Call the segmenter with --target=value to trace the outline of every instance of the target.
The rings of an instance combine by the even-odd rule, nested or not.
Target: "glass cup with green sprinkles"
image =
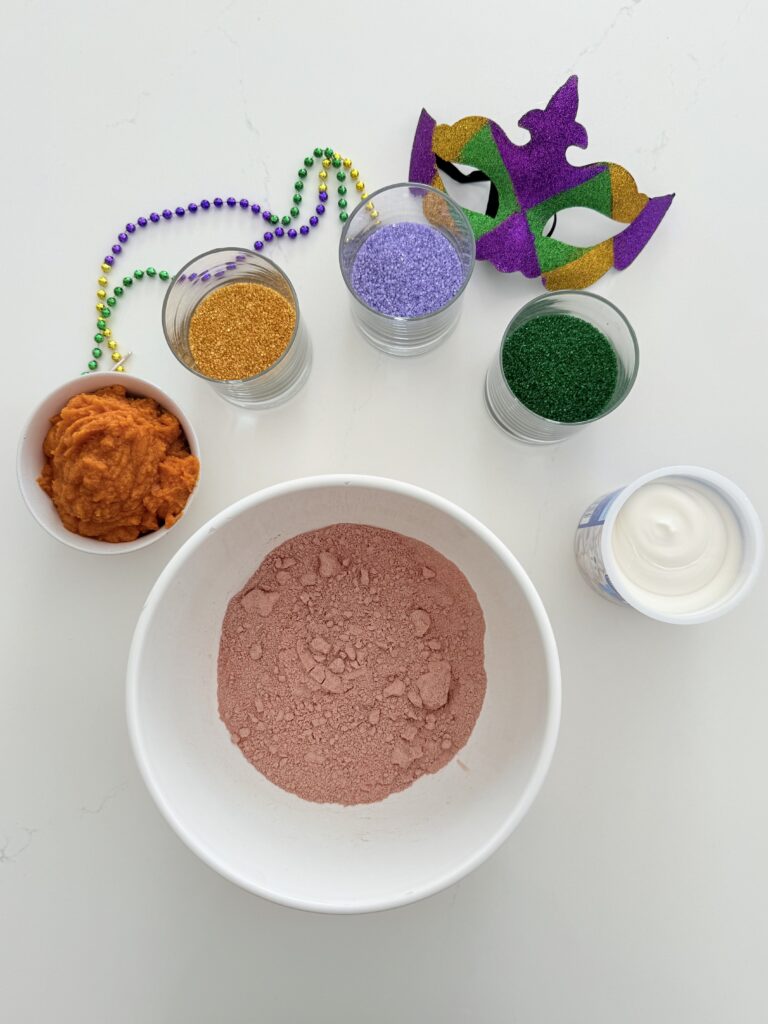
[[[499,350],[486,375],[485,398],[491,416],[506,431],[522,441],[533,444],[557,443],[616,409],[629,393],[637,376],[639,355],[635,333],[623,313],[609,301],[595,294],[581,291],[562,291],[537,297],[521,308],[506,328]]]

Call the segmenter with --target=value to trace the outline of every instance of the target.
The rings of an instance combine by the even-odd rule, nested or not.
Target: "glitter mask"
[[[482,116],[467,117],[451,125],[439,124],[423,109],[419,119],[412,149],[409,179],[446,191],[441,172],[460,182],[490,181],[490,192],[485,213],[464,208],[475,236],[477,259],[489,260],[501,272],[521,272],[529,278],[541,276],[547,290],[584,288],[597,280],[612,267],[621,270],[630,265],[650,239],[672,202],[673,194],[652,198],[640,193],[632,176],[616,163],[595,163],[577,168],[565,159],[569,146],[587,148],[587,130],[575,120],[578,108],[578,78],[573,75],[553,96],[544,110],[531,110],[517,122],[530,133],[530,140],[521,146],[512,143],[496,122]],[[592,209],[628,226],[613,237],[588,247],[575,246],[546,235],[544,230],[554,215],[573,206]],[[453,166],[456,162],[477,169],[466,175]]]

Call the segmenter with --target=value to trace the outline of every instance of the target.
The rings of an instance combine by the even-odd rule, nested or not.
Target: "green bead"
[[[322,147],[315,147],[314,152],[313,150],[314,156],[319,158],[323,156],[323,151]]]
[[[304,182],[300,179],[294,183],[294,187],[295,191],[299,192],[303,190],[304,186]]]
[[[344,185],[340,185],[338,188],[338,194],[341,196],[345,196],[347,192],[347,187]]]
[[[294,204],[298,204],[302,202],[302,197],[300,193],[295,193],[293,196],[293,200]]]
[[[133,277],[137,280],[138,280],[142,279],[144,275],[144,271],[140,269],[136,269],[133,274]]]
[[[346,178],[346,172],[342,170],[338,171],[336,176],[338,181],[343,182]]]
[[[146,271],[147,276],[152,277],[152,278],[156,276],[157,272],[155,268],[153,267],[148,267],[147,266]]]
[[[94,341],[98,344],[99,344],[103,343],[104,339],[103,335],[100,333],[98,333],[94,335]]]
[[[341,159],[337,157],[334,157],[331,161],[333,168],[337,168],[341,167]]]
[[[270,223],[275,225],[279,223],[280,217],[276,214],[272,214],[270,217]]]
[[[285,226],[289,226],[291,222],[291,217],[288,215],[284,215],[281,219],[281,223]]]
[[[330,147],[327,147],[324,151],[324,153],[325,157],[329,159],[333,157],[334,150]]]
[[[117,301],[118,300],[114,297],[111,296],[106,299],[106,304],[107,302],[108,306],[113,307],[116,305]]]
[[[106,319],[110,317],[111,315],[111,311],[109,307],[105,307],[101,312],[102,317]]]
[[[92,350],[92,354],[94,358],[98,359],[102,356],[102,352],[101,348],[95,346]]]
[[[125,276],[123,279],[123,285],[127,287],[131,287],[133,283],[133,279],[129,276]]]
[[[345,209],[347,206],[347,201],[345,198],[341,198],[338,202],[338,204],[341,209]]]
[[[89,370],[94,371],[96,370],[98,365],[95,360],[92,360],[88,362],[88,366]]]
[[[298,206],[293,206],[290,210],[290,214],[292,218],[296,218],[299,216],[300,212]]]
[[[345,211],[343,211],[339,214],[339,218],[341,222],[345,222],[348,218],[349,214]]]
[[[98,320],[97,321],[97,327],[99,331],[103,331],[106,327],[107,325],[105,320],[101,319],[100,319]]]
[[[307,168],[312,167],[314,163],[314,160],[312,156],[307,156],[304,160],[304,166]]]
[[[306,168],[303,167],[298,170],[298,174],[300,178],[306,178],[308,173],[306,169]]]
[[[159,270],[159,278],[164,281],[167,281],[169,278],[169,274],[170,273],[165,270],[161,270],[160,272]]]
[[[118,285],[114,287],[114,294],[119,297],[123,295],[124,293],[124,289],[122,286]]]

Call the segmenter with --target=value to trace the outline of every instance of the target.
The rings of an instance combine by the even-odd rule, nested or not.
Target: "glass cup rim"
[[[614,411],[623,403],[630,393],[636,380],[639,368],[639,347],[634,329],[621,309],[605,297],[591,292],[575,289],[563,289],[548,294],[535,296],[518,309],[503,331],[498,353],[498,358],[501,376],[505,386],[516,401],[541,422],[555,426],[578,427],[596,422]],[[598,414],[591,418],[574,421],[566,421],[554,420],[541,415],[528,407],[513,391],[503,371],[502,355],[504,346],[513,324],[522,313],[531,306],[550,295],[577,296],[583,299],[601,302],[615,312],[626,327],[631,341],[634,354],[634,366],[623,395],[616,403],[608,406]]]
[[[463,209],[445,192],[422,182],[405,181],[386,185],[368,194],[366,199],[361,199],[352,211],[341,232],[338,253],[340,270],[344,281],[351,295],[365,308],[376,315],[394,322],[417,322],[429,318],[450,308],[462,295],[472,275],[476,260],[476,243],[471,225]],[[411,317],[403,316],[393,316],[384,313],[367,304],[357,293],[348,277],[342,259],[342,251],[353,220],[364,205],[383,193],[399,189],[417,187],[428,192],[434,193],[446,201],[459,218],[465,222],[468,233],[473,239],[470,261],[461,286],[449,302],[432,312]]]
[[[289,353],[298,335],[300,323],[300,311],[298,299],[295,289],[289,277],[276,262],[258,252],[238,246],[223,246],[204,251],[186,262],[173,277],[164,297],[161,312],[163,332],[168,348],[181,365],[204,381],[214,384],[232,384],[249,383],[257,380],[274,369]],[[270,365],[255,375],[243,378],[212,378],[200,372],[183,361],[175,351],[169,339],[166,327],[166,309],[172,290],[180,275],[184,273],[188,267],[200,260],[221,253],[241,253],[267,264],[283,278],[288,286],[296,314],[296,322],[291,337],[282,354]]]

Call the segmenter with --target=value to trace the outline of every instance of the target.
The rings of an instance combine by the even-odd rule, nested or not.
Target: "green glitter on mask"
[[[600,331],[585,320],[566,314],[552,314],[535,317],[513,331],[506,337],[502,350],[502,369],[508,384],[519,400],[535,413],[548,419],[566,423],[580,422],[597,416],[605,410],[614,392],[618,375],[617,357],[610,343]]]

